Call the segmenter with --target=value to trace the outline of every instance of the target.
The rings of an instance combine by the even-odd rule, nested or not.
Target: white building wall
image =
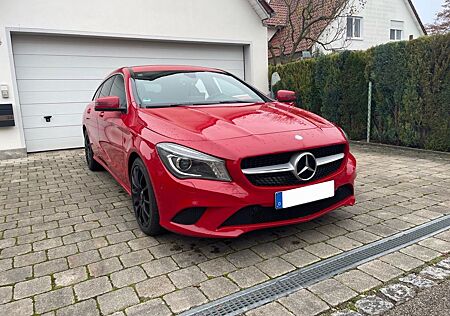
[[[0,128],[0,151],[21,149],[25,147],[19,104],[14,77],[12,51],[10,39],[10,30],[19,31],[39,30],[43,33],[68,33],[86,35],[108,36],[151,39],[187,40],[191,41],[248,44],[245,54],[246,60],[246,79],[264,92],[268,90],[267,74],[268,70],[267,57],[267,30],[247,0],[132,0],[16,0],[0,0],[0,85],[5,84],[9,86],[10,97],[6,99],[0,98],[0,103],[13,103],[16,127]]]
[[[407,0],[367,0],[365,6],[353,15],[362,17],[362,39],[346,39],[346,31],[342,32],[342,37],[337,41],[328,46],[328,49],[365,50],[374,46],[390,42],[390,37],[391,21],[404,21],[404,27],[403,40],[408,40],[411,34],[416,39],[424,34]],[[322,34],[320,41],[326,41],[326,37],[330,34],[336,34],[332,29],[346,27],[346,17],[331,24]]]

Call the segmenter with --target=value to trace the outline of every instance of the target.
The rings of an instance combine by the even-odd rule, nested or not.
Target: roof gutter
[[[250,4],[256,12],[261,19],[263,21],[272,17],[275,13],[275,12],[268,3],[264,0],[248,0]]]

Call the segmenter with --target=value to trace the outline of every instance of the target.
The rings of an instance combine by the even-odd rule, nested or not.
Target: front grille
[[[246,158],[242,160],[241,164],[241,168],[244,169],[254,168],[267,166],[288,163],[293,155],[299,153],[298,151],[296,152],[291,152],[275,154]],[[330,146],[311,149],[304,150],[304,152],[309,152],[313,154],[317,158],[329,156],[345,152],[345,144],[339,144]]]
[[[343,163],[344,159],[341,159],[325,165],[318,166],[315,176],[308,181],[303,181],[296,178],[292,172],[267,173],[265,174],[247,174],[246,176],[251,183],[256,186],[290,186],[308,183],[328,176],[338,171]],[[274,154],[243,159],[241,163],[241,168],[244,169],[262,167],[273,165],[288,163],[293,155],[300,153],[298,152],[287,152],[289,153]],[[322,147],[308,150],[304,152],[310,152],[317,158],[327,157],[345,152],[345,144],[340,144],[326,147]]]
[[[335,193],[334,197],[297,206],[289,208],[278,210],[273,207],[249,206],[241,209],[228,218],[220,227],[233,226],[237,226],[254,224],[274,222],[300,218],[317,213],[338,203],[353,195],[353,187],[350,185],[345,185],[338,188]]]
[[[343,159],[324,165],[317,167],[316,173],[312,179],[308,181],[303,181],[296,178],[292,172],[288,172],[272,173],[264,174],[246,175],[248,179],[253,185],[258,186],[288,186],[302,184],[318,180],[325,177],[337,172],[342,164]]]

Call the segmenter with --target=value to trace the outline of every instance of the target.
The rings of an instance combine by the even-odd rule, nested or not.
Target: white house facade
[[[106,75],[118,67],[145,64],[186,64],[222,68],[244,79],[263,91],[267,91],[267,29],[261,21],[270,17],[270,9],[260,0],[135,0],[131,1],[113,0],[1,0],[0,8],[0,158],[23,156],[30,152],[79,147],[83,145],[81,123],[82,113],[98,85]]]
[[[323,43],[331,42],[328,38],[334,36],[337,30],[341,30],[338,40],[327,46],[327,51],[340,50],[365,50],[377,45],[384,44],[393,41],[408,40],[417,38],[427,34],[424,27],[411,0],[366,0],[363,6],[359,5],[357,0],[349,3],[355,7],[357,12],[350,15],[339,18],[328,26],[320,36],[319,41]],[[318,49],[324,51],[323,47],[317,46]],[[343,12],[349,12],[348,9]]]

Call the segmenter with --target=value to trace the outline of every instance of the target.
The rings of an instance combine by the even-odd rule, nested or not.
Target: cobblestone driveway
[[[34,154],[27,158],[0,162],[0,308],[2,315],[23,315],[44,314],[69,315],[128,314],[169,315],[249,287],[298,268],[415,226],[449,213],[450,201],[450,156],[388,148],[354,145],[352,149],[358,159],[357,206],[340,209],[313,222],[293,226],[254,232],[233,240],[212,240],[183,237],[170,233],[154,238],[144,236],[138,228],[133,215],[129,197],[106,172],[92,173],[85,166],[83,152],[79,150]],[[286,309],[281,304],[295,313],[297,301],[311,301],[311,315],[325,311],[327,304],[314,298],[313,292],[332,306],[380,284],[401,272],[430,260],[440,254],[430,244],[410,246],[388,258],[369,263],[364,267],[318,285],[310,291],[298,292],[296,300],[282,299],[280,304],[269,306],[268,313],[285,313]],[[342,296],[328,300],[320,295],[332,288],[339,289]]]

